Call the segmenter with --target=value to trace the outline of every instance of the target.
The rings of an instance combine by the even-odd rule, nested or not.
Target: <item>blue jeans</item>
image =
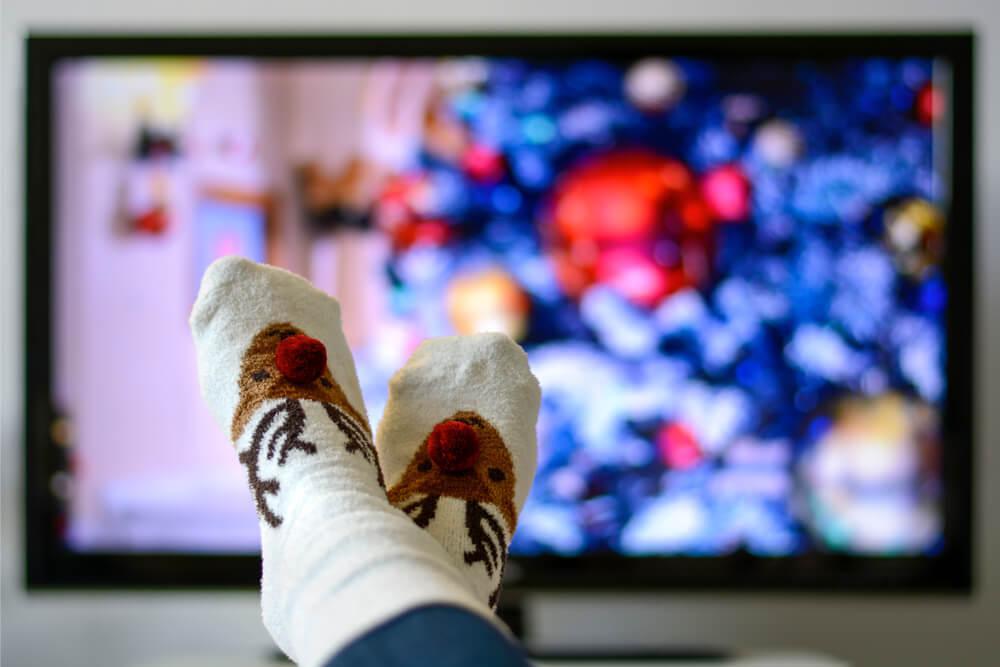
[[[435,667],[530,667],[523,649],[513,643],[486,620],[475,614],[456,607],[437,605],[413,609],[375,628],[351,643],[327,662],[326,667],[421,667],[431,665]]]

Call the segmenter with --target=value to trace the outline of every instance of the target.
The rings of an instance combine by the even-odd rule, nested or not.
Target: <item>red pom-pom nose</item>
[[[327,356],[325,347],[321,341],[302,334],[298,334],[286,338],[280,341],[275,351],[275,360],[278,370],[293,383],[302,384],[310,383],[320,377],[326,368]]]
[[[428,455],[434,463],[446,472],[461,472],[472,468],[479,456],[480,450],[480,444],[478,436],[474,428],[467,423],[456,421],[445,421],[435,426],[428,439]]]

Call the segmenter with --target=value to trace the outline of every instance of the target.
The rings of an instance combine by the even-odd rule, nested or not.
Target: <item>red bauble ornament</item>
[[[166,231],[168,224],[168,218],[166,210],[163,206],[154,206],[147,211],[137,216],[133,219],[133,225],[136,230],[140,232],[155,235],[160,235]]]
[[[683,470],[693,467],[702,461],[703,454],[695,436],[685,425],[675,422],[665,426],[658,432],[656,442],[662,461],[672,468]]]
[[[750,181],[737,165],[726,165],[712,170],[706,174],[702,182],[702,195],[717,219],[731,222],[745,220],[750,214]]]
[[[931,125],[941,117],[945,110],[945,98],[939,89],[928,83],[923,86],[917,93],[914,104],[914,112],[919,122],[925,125]]]
[[[393,245],[398,250],[404,250],[414,246],[427,246],[438,247],[447,243],[452,237],[451,227],[443,220],[433,219],[431,220],[419,220],[406,222],[398,225],[392,234]]]
[[[553,200],[553,218],[558,231],[570,241],[616,242],[643,239],[652,234],[661,218],[661,208],[675,199],[692,184],[690,173],[681,163],[645,151],[626,151],[611,153],[589,161],[567,172],[558,185]]]
[[[282,375],[292,382],[298,384],[306,384],[314,381],[320,377],[326,369],[327,357],[325,346],[321,341],[302,334],[298,334],[286,338],[279,342],[275,354],[275,361],[277,368]]]
[[[462,156],[462,168],[475,180],[485,182],[495,182],[503,176],[504,166],[502,154],[498,151],[487,146],[479,145],[471,145]]]
[[[576,298],[593,284],[607,285],[636,305],[650,309],[675,291],[698,282],[707,275],[702,267],[710,266],[717,214],[706,201],[691,171],[684,163],[646,151],[617,151],[594,157],[565,173],[554,190],[549,207],[550,254],[558,280],[567,294]]]
[[[433,463],[446,472],[461,472],[471,469],[478,459],[480,452],[480,444],[478,435],[473,427],[463,422],[451,420],[437,424],[432,431],[428,438],[428,454]]]

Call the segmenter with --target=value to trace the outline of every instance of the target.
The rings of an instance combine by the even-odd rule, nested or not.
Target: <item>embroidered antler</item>
[[[375,468],[379,485],[384,489],[385,485],[383,474],[379,464],[377,452],[367,431],[358,425],[354,418],[338,406],[324,401],[323,407],[330,419],[347,438],[346,451],[350,453],[360,453]]]
[[[274,431],[267,443],[266,460],[273,460],[277,454],[277,464],[283,467],[291,450],[299,450],[308,455],[315,454],[317,450],[314,444],[300,439],[305,426],[305,412],[298,400],[286,399],[264,414],[255,428],[250,447],[238,455],[239,461],[246,467],[249,484],[254,494],[256,506],[261,517],[270,525],[275,528],[281,525],[283,519],[270,509],[267,500],[268,495],[276,496],[281,487],[276,478],[260,479],[260,457],[264,437],[279,416],[284,414],[284,420]]]
[[[477,562],[483,562],[488,575],[492,578],[495,572],[500,572],[497,585],[489,597],[488,602],[491,608],[495,608],[501,590],[503,574],[505,569],[508,546],[505,532],[500,522],[480,503],[473,501],[466,501],[466,526],[469,537],[473,545],[473,550],[465,552],[464,559],[467,564],[471,565]]]
[[[414,523],[421,528],[427,528],[435,515],[437,510],[439,498],[438,496],[429,495],[421,499],[408,504],[400,508],[414,521]]]
[[[507,553],[507,545],[505,533],[499,521],[490,514],[480,503],[473,501],[466,501],[466,526],[469,537],[473,545],[473,550],[464,552],[464,561],[470,565],[482,561],[486,568],[488,575],[492,577],[494,572],[502,567]]]

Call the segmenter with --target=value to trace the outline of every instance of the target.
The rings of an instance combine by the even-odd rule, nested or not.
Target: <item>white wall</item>
[[[28,31],[200,30],[259,31],[411,30],[576,29],[704,30],[973,27],[978,31],[977,112],[978,222],[976,267],[978,276],[978,409],[976,594],[970,599],[916,597],[684,595],[539,598],[534,608],[541,638],[556,642],[566,640],[703,643],[758,647],[784,646],[824,650],[863,665],[1000,665],[1000,448],[1000,405],[1000,353],[990,342],[1000,339],[1000,138],[1000,6],[996,0],[741,0],[499,0],[489,3],[466,0],[212,0],[175,0],[153,3],[130,0],[2,0],[2,176],[0,196],[0,396],[2,436],[2,660],[5,665],[133,665],[172,654],[256,655],[267,644],[252,595],[25,595],[21,589],[20,512],[22,245],[23,85],[22,36]]]

